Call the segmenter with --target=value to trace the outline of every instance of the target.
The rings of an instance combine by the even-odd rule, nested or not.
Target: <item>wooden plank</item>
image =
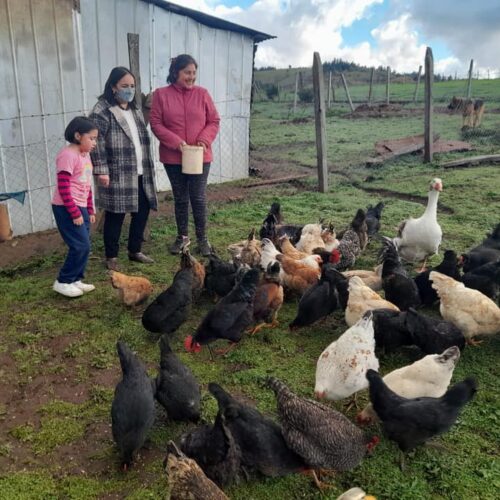
[[[432,162],[433,156],[433,138],[432,125],[433,105],[432,100],[433,70],[433,56],[431,48],[427,46],[425,60],[425,93],[424,116],[424,163]]]
[[[260,181],[255,182],[241,186],[244,188],[252,188],[267,185],[277,184],[284,183],[309,177],[311,176],[308,174],[301,174],[299,175],[294,175],[288,176],[272,179],[267,179]]]
[[[373,86],[374,74],[375,68],[372,67],[371,70],[369,88],[368,99],[367,103],[369,104],[367,105],[371,105],[372,99],[372,92]]]
[[[386,104],[389,104],[390,102],[390,78],[391,70],[389,65],[387,68],[386,93]]]
[[[473,70],[473,59],[471,59],[470,64],[468,77],[468,81],[467,88],[466,97],[469,98],[471,97],[471,89]]]
[[[441,164],[440,166],[444,168],[451,168],[469,165],[475,165],[483,163],[495,163],[500,162],[500,154],[494,154],[492,155],[485,155],[469,157],[461,159],[449,161]]]
[[[324,83],[323,70],[320,56],[318,52],[314,52],[313,61],[313,77],[314,103],[316,134],[317,162],[319,187],[319,191],[323,193],[328,192],[328,175],[327,156],[326,133],[326,117],[325,112]]]
[[[392,156],[397,156],[417,151],[424,148],[425,143],[424,134],[420,134],[402,138],[379,141],[375,143],[375,148],[378,153],[382,155],[390,154]],[[439,134],[434,134],[433,139],[434,142],[440,138]]]
[[[139,35],[134,33],[127,33],[127,38],[129,57],[130,70],[133,74],[135,76],[136,102],[139,109],[142,109],[142,101],[141,86],[140,71],[139,48]]]
[[[297,112],[296,111],[298,95],[298,90],[299,78],[300,72],[298,72],[297,74],[296,72],[295,87],[294,96],[293,109],[293,113]]]

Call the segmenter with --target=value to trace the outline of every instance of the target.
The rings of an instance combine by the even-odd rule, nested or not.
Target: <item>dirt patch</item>
[[[379,118],[398,117],[422,115],[424,111],[422,108],[405,108],[400,104],[389,104],[383,103],[381,104],[374,104],[370,105],[366,104],[362,104],[355,108],[353,112],[345,116],[345,118],[355,119],[364,118]]]

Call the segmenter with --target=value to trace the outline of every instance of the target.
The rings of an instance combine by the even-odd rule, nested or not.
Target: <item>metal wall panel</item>
[[[183,53],[191,53],[199,63],[198,82],[210,91],[221,116],[221,130],[213,145],[214,158],[208,182],[219,182],[248,176],[248,138],[253,50],[253,41],[249,36],[207,27],[187,17],[170,12],[139,0],[80,0],[81,13],[73,11],[74,0],[0,0],[0,69],[5,95],[0,101],[0,192],[29,191],[24,207],[15,201],[8,201],[14,234],[19,235],[54,227],[50,201],[55,179],[55,156],[64,143],[63,135],[65,126],[73,116],[88,112],[102,92],[110,70],[117,65],[129,66],[127,32],[139,33],[142,90],[146,92],[165,85],[171,57]],[[158,158],[158,147],[156,139],[153,144],[159,190],[169,189],[168,179]]]

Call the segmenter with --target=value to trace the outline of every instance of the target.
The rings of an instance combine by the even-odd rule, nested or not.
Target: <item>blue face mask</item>
[[[135,88],[127,87],[129,88],[120,88],[120,89],[116,91],[115,96],[116,96],[123,101],[127,102],[131,102],[134,98],[135,94]]]

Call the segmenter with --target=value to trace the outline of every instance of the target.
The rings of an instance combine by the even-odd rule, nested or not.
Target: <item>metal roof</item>
[[[193,9],[188,8],[163,0],[141,0],[147,3],[153,4],[163,9],[182,15],[189,17],[202,24],[215,28],[242,33],[248,35],[253,38],[254,42],[258,43],[270,39],[276,38],[275,36],[267,34],[215,17]]]

